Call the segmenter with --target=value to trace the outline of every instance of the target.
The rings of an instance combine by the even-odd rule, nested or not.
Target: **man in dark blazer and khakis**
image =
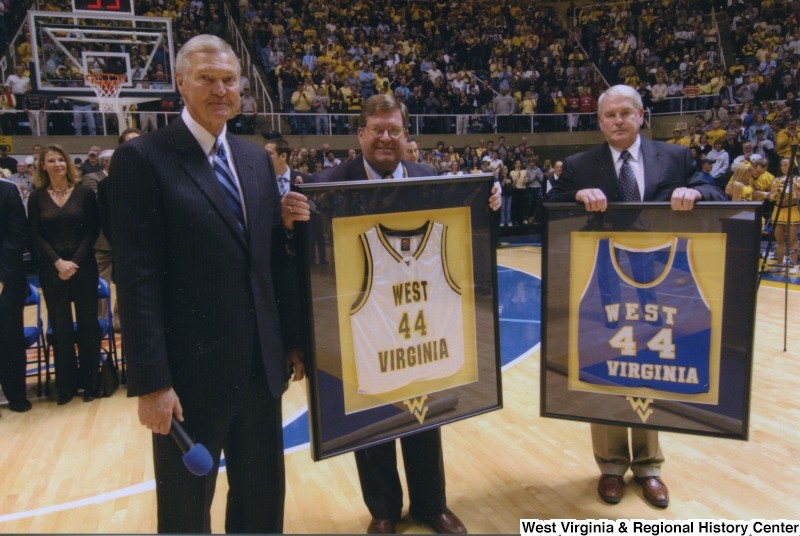
[[[367,99],[361,112],[358,135],[362,156],[328,168],[314,176],[315,182],[328,182],[358,180],[377,180],[408,177],[421,177],[435,175],[435,170],[428,166],[402,159],[408,134],[407,109],[392,96],[381,94]],[[459,518],[446,505],[444,466],[440,428],[436,428],[400,438],[409,494],[411,516],[419,522],[429,525],[438,533],[466,533],[466,528]],[[367,533],[394,533],[402,512],[403,492],[398,473],[395,441],[355,451],[355,455],[363,497],[372,517],[367,529]],[[306,211],[308,207],[304,195],[290,191],[281,201],[291,211]],[[488,203],[494,211],[500,208],[500,188],[496,183]]]
[[[716,187],[706,182],[695,167],[688,148],[677,145],[643,139],[639,134],[644,117],[643,103],[638,92],[629,86],[619,85],[610,88],[601,95],[598,104],[599,124],[606,142],[596,147],[565,159],[561,176],[547,196],[546,201],[561,202],[577,201],[584,204],[587,211],[605,211],[609,202],[671,201],[672,210],[691,210],[697,200],[724,201],[726,196]],[[591,424],[594,455],[601,472],[597,491],[604,501],[614,504],[621,500],[625,485],[624,476],[629,468],[633,471],[635,480],[642,485],[644,498],[656,507],[665,508],[669,502],[668,490],[660,477],[660,468],[664,460],[656,430],[632,429],[630,449],[627,427]]]
[[[180,118],[163,128],[123,144],[115,151],[109,176],[115,265],[129,371],[128,395],[138,397],[139,421],[153,432],[159,532],[207,533],[211,531],[210,513],[221,452],[225,453],[228,483],[225,532],[282,533],[285,489],[280,398],[293,365],[297,381],[304,373],[300,350],[299,315],[293,261],[289,251],[291,233],[284,229],[273,168],[267,152],[226,132],[225,124],[238,111],[240,66],[228,43],[212,35],[202,35],[187,41],[176,58],[176,80],[185,105]],[[168,435],[173,417],[213,455],[214,467],[207,476],[196,477],[183,468],[181,451]]]

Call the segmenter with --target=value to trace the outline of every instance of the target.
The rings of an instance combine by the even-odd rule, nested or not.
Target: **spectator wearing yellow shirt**
[[[762,200],[769,197],[774,179],[773,175],[766,171],[767,165],[766,159],[754,153],[750,158],[750,165],[747,165],[746,161],[741,164],[735,169],[734,173],[725,189],[725,193],[731,196],[733,201],[749,201]]]
[[[712,120],[712,128],[706,133],[708,137],[709,142],[713,147],[717,140],[724,140],[727,134],[727,130],[722,126],[722,121],[718,119]]]
[[[311,130],[312,118],[309,114],[311,110],[311,105],[316,94],[315,88],[309,76],[304,85],[300,86],[293,93],[291,97],[291,103],[295,112],[298,114],[295,121],[297,132],[302,135],[309,134]]]
[[[775,178],[773,174],[767,171],[768,163],[767,159],[761,158],[755,159],[751,156],[751,161],[753,168],[753,195],[752,193],[753,200],[761,200],[768,199],[770,195],[773,182]]]
[[[800,225],[800,211],[798,211],[796,200],[800,189],[800,183],[796,177],[793,181],[788,176],[790,168],[790,158],[783,158],[780,163],[781,177],[774,179],[769,197],[775,204],[771,219],[774,227],[776,250],[776,260],[783,260],[788,253],[793,266],[789,273],[796,276],[798,272],[798,253],[797,249],[798,235],[798,225]],[[791,181],[790,185],[785,184],[787,180]]]
[[[790,118],[787,123],[786,127],[778,132],[775,139],[775,153],[782,158],[791,156],[791,147],[800,144],[800,134],[797,129],[797,120],[793,118]]]
[[[689,147],[690,145],[689,139],[683,135],[683,131],[679,128],[675,128],[673,131],[673,137],[668,140],[667,139],[667,143],[677,144],[682,146]]]
[[[534,114],[537,104],[532,91],[529,90],[525,92],[519,106],[520,110],[520,114],[531,116]],[[531,117],[520,118],[520,127],[527,130],[531,127]]]

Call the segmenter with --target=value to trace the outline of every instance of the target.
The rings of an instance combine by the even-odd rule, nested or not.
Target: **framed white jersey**
[[[306,348],[313,457],[319,459],[370,446],[496,409],[502,406],[500,346],[497,307],[496,225],[486,204],[495,180],[492,174],[449,177],[410,177],[387,180],[358,180],[353,174],[364,173],[363,167],[341,165],[341,182],[309,182],[299,187],[319,213],[319,225],[300,226],[298,256],[305,265],[305,307],[308,332]],[[425,168],[409,166],[410,171]]]
[[[359,394],[379,394],[398,389],[414,381],[443,378],[456,373],[464,364],[463,322],[461,289],[450,274],[447,258],[447,227],[440,223],[428,221],[422,228],[408,231],[396,231],[380,225],[374,226],[360,236],[366,266],[363,292],[350,311]]]

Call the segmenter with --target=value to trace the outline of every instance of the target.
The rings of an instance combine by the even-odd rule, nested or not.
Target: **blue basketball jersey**
[[[688,239],[671,237],[668,242],[657,247],[642,249],[627,247],[610,238],[598,239],[593,271],[580,302],[578,336],[578,358],[581,381],[601,385],[625,387],[646,387],[669,393],[692,394],[709,392],[711,312],[693,273]]]

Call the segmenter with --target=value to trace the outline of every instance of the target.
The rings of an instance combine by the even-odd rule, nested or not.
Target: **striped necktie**
[[[238,185],[231,170],[229,162],[227,158],[224,146],[220,140],[217,140],[215,147],[215,153],[213,159],[213,170],[219,182],[222,186],[229,205],[242,229],[244,229],[245,225],[242,205]]]
[[[289,179],[284,176],[277,177],[277,182],[279,193],[281,197],[285,195],[290,189],[290,183]]]
[[[619,187],[622,194],[622,198],[624,202],[641,202],[640,192],[633,169],[628,161],[631,155],[627,150],[623,150],[620,156],[622,163],[619,172]]]

